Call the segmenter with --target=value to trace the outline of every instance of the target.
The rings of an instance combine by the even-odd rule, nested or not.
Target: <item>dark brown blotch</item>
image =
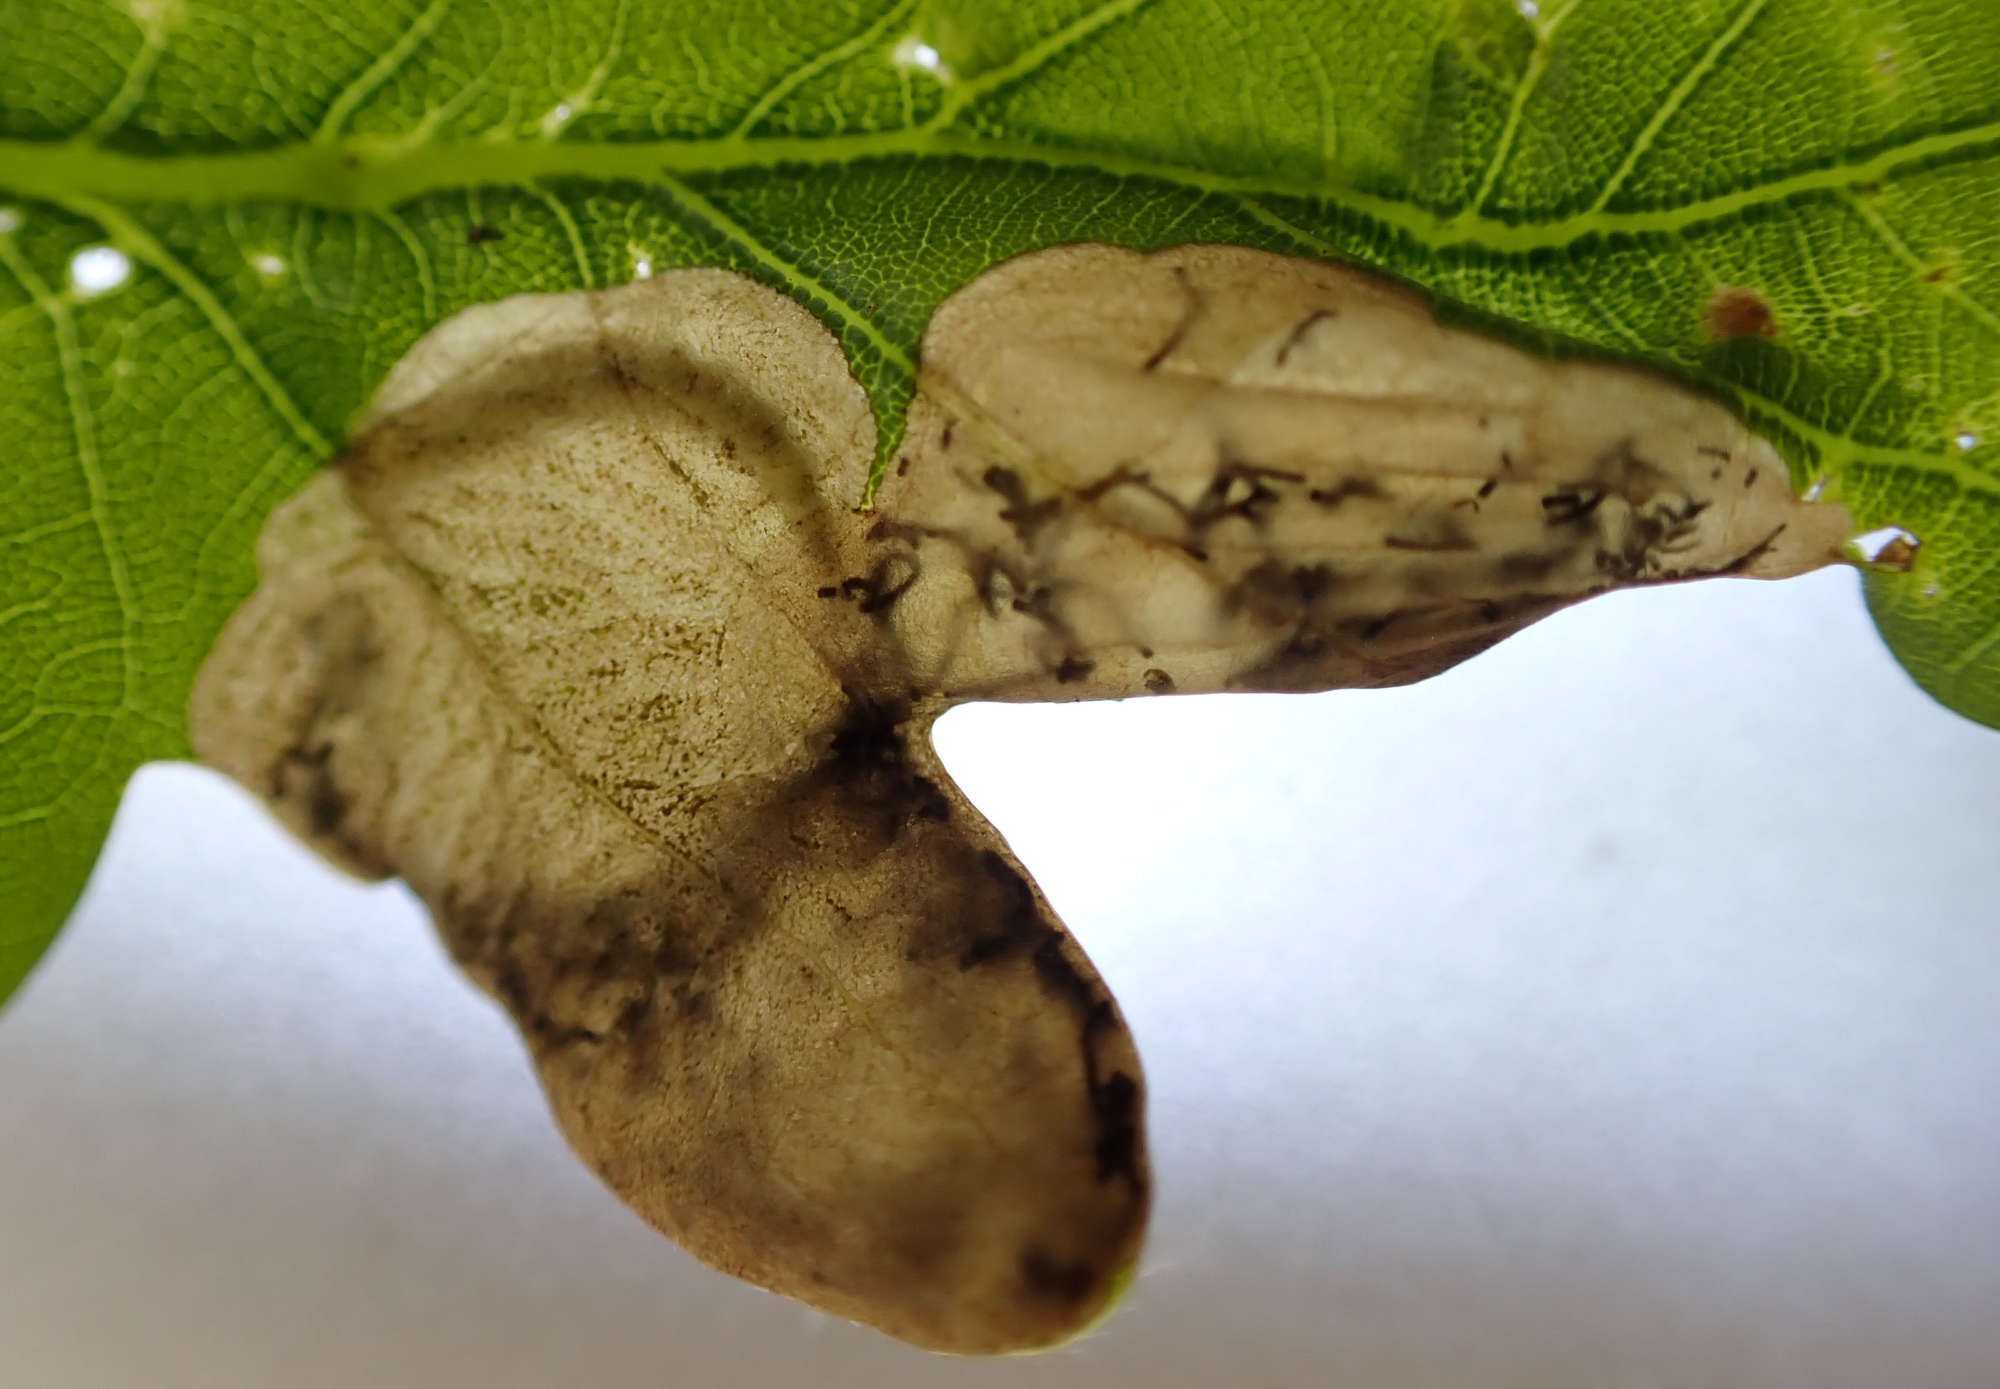
[[[1095,663],[1072,652],[1064,656],[1053,672],[1058,683],[1067,684],[1084,680],[1095,668]]]
[[[318,741],[313,721],[308,723],[301,736],[314,741],[290,747],[280,754],[270,772],[269,793],[274,803],[299,807],[312,836],[337,850],[357,871],[374,876],[389,876],[396,871],[377,848],[352,830],[347,822],[353,810],[352,799],[337,781],[332,768],[334,749],[330,742]]]
[[[1545,521],[1550,526],[1579,525],[1587,521],[1600,507],[1607,495],[1605,489],[1594,487],[1564,487],[1540,499]]]
[[[904,551],[895,551],[878,559],[867,575],[844,579],[839,587],[842,595],[855,601],[860,612],[873,616],[887,614],[899,599],[915,584],[920,574],[920,569],[914,556]]]
[[[1077,968],[1065,947],[1066,935],[1047,921],[1027,880],[998,851],[984,850],[978,862],[988,890],[983,903],[967,902],[966,918],[990,923],[963,947],[957,961],[962,972],[1026,957],[1043,988],[1069,1005],[1076,1014],[1089,1101],[1095,1128],[1093,1147],[1100,1181],[1123,1179],[1137,1192],[1145,1188],[1140,1159],[1139,1117],[1141,1098],[1137,1080],[1121,1071],[1104,1072],[1098,1057],[1098,1037],[1118,1029],[1117,1013],[1101,986]]]
[[[1297,622],[1309,615],[1335,588],[1339,577],[1329,564],[1286,565],[1274,559],[1267,559],[1245,572],[1229,592],[1231,607],[1249,608],[1267,620],[1278,623]]]
[[[1778,334],[1779,328],[1771,303],[1759,291],[1743,286],[1721,286],[1714,291],[1703,312],[1703,323],[1711,338],[1724,341],[1746,338],[1772,338]]]
[[[1100,1274],[1087,1262],[1062,1259],[1039,1245],[1031,1245],[1022,1252],[1019,1265],[1022,1284],[1033,1296],[1065,1304],[1076,1304],[1086,1299],[1098,1284]]]
[[[995,465],[988,468],[982,476],[982,485],[999,495],[1006,504],[999,513],[1001,519],[1011,527],[1023,546],[1031,546],[1040,529],[1060,513],[1061,506],[1060,497],[1050,496],[1037,501],[1031,498],[1025,483],[1013,469]]]
[[[1309,500],[1315,504],[1330,509],[1336,508],[1346,501],[1354,498],[1377,499],[1385,497],[1387,493],[1380,483],[1369,477],[1357,476],[1342,479],[1330,487],[1310,489],[1307,494]]]
[[[910,712],[907,703],[850,691],[848,707],[828,737],[826,753],[818,768],[809,775],[794,798],[799,809],[809,814],[820,813],[819,794],[828,791],[845,806],[872,808],[874,822],[884,841],[893,840],[914,822],[943,822],[951,818],[951,800],[939,785],[913,768],[903,728]]]
[[[331,746],[322,744],[307,752],[287,753],[287,764],[307,773],[305,801],[309,823],[314,834],[324,837],[333,837],[343,824],[351,806],[350,799],[337,785],[330,771]]]
[[[1187,524],[1198,534],[1226,519],[1236,517],[1261,527],[1269,509],[1279,502],[1281,496],[1270,484],[1274,482],[1304,483],[1304,476],[1298,473],[1232,459],[1225,459],[1193,506],[1186,510]]]

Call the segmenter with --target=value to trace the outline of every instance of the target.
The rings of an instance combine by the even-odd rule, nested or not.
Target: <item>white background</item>
[[[1148,1063],[1160,1202],[1145,1271],[1125,1308],[1092,1340],[1042,1359],[959,1363],[922,1354],[708,1273],[625,1213],[565,1152],[504,1019],[455,976],[401,888],[356,886],[318,867],[230,786],[188,767],[149,768],[136,779],[91,889],[61,943],[0,1020],[0,1385],[41,1386],[771,1385],[1774,1386],[1991,1389],[2000,1365],[2000,739],[1935,707],[1892,666],[1843,571],[1783,585],[1723,583],[1616,596],[1558,616],[1447,676],[1408,691],[957,711],[940,730],[951,769],[1013,841],[1120,995]]]

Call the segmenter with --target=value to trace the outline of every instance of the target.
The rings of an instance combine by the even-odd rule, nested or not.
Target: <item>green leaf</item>
[[[1819,479],[1867,525],[1902,524],[1923,540],[1911,572],[1870,571],[1868,595],[1887,639],[1922,685],[1968,716],[2000,725],[2000,139],[2000,6],[1987,0],[1546,0],[1539,10],[1498,0],[1162,0],[540,1],[0,0],[0,415],[10,457],[0,487],[0,997],[25,972],[80,890],[126,775],[143,759],[184,755],[183,708],[192,673],[224,617],[252,586],[249,544],[266,511],[323,461],[384,371],[423,330],[465,305],[523,291],[613,284],[669,265],[728,265],[794,293],[834,328],[873,398],[891,458],[924,323],[943,295],[995,261],[1053,242],[1093,239],[1149,248],[1201,239],[1366,261],[1524,334],[1656,363],[1724,394],[1779,443],[1800,485]],[[74,278],[77,252],[108,245],[130,259],[129,279],[94,295]]]

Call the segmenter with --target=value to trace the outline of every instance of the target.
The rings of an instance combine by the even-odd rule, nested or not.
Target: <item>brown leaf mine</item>
[[[927,729],[952,701],[1393,684],[1438,671],[1560,605],[1607,587],[1722,573],[1783,575],[1838,558],[1846,513],[1793,498],[1778,458],[1721,408],[1645,376],[1601,366],[1553,364],[1437,323],[1423,303],[1360,272],[1230,248],[1188,247],[1152,256],[1087,245],[1031,255],[990,272],[941,306],[928,334],[906,453],[871,514],[854,511],[875,446],[869,405],[830,334],[795,302],[730,273],[682,271],[605,293],[525,297],[468,311],[429,334],[395,370],[340,463],[272,517],[259,550],[264,583],[228,625],[196,684],[190,725],[201,756],[260,793],[301,836],[353,871],[408,879],[461,965],[513,1015],[571,1144],[640,1215],[715,1266],[928,1347],[988,1352],[1050,1344],[1090,1323],[1135,1261],[1149,1204],[1139,1060],[1110,995],[1012,855],[936,764]]]
[[[1603,364],[1549,361],[1437,321],[1425,301],[1362,271],[1233,247],[1191,245],[1148,256],[1109,247],[1076,245],[1002,264],[943,304],[929,327],[908,446],[915,465],[883,486],[876,563],[920,574],[891,614],[901,649],[926,686],[954,698],[1054,699],[1236,689],[1301,690],[1398,684],[1436,673],[1565,604],[1610,588],[1730,573],[1779,578],[1837,561],[1853,523],[1844,509],[1795,497],[1779,456],[1724,408],[1654,376]]]
[[[940,705],[903,679],[866,595],[883,596],[850,509],[873,453],[872,416],[835,343],[793,302],[731,275],[689,272],[609,295],[519,299],[467,313],[429,336],[398,369],[346,458],[272,518],[261,547],[265,583],[231,623],[202,673],[191,713],[202,757],[266,795],[296,832],[353,869],[403,875],[428,904],[457,961],[514,1015],[572,1146],[645,1218],[715,1266],[929,1347],[982,1352],[1046,1345],[1088,1324],[1136,1256],[1148,1205],[1139,1061],[1109,994],[996,834],[935,764],[926,732]],[[860,600],[828,603],[815,590],[859,575]]]

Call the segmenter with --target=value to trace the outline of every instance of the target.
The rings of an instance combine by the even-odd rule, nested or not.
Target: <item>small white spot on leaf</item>
[[[909,36],[900,41],[892,51],[891,58],[895,65],[902,68],[920,70],[942,81],[950,80],[950,73],[944,62],[940,51],[933,45],[915,36]]]
[[[132,269],[131,262],[124,252],[110,246],[95,246],[77,252],[70,261],[69,273],[72,290],[81,297],[93,297],[117,289],[129,280]]]
[[[1536,20],[1540,14],[1539,5],[1533,0],[1516,0],[1515,8],[1522,17],[1531,21]]]
[[[288,268],[283,258],[271,253],[262,253],[252,258],[251,264],[258,274],[266,278],[277,278],[285,274]]]
[[[653,266],[649,258],[641,255],[634,258],[633,266],[633,276],[635,280],[643,280],[650,279],[653,274]]]
[[[0,235],[10,234],[18,230],[21,225],[21,218],[19,212],[11,207],[0,207]]]
[[[1827,479],[1823,474],[1814,479],[1802,495],[1804,500],[1809,502],[1818,501],[1824,494],[1827,484]]]
[[[1968,452],[1977,447],[1980,441],[1978,436],[1970,431],[1961,431],[1954,436],[1952,440],[1953,446],[1961,452]]]

